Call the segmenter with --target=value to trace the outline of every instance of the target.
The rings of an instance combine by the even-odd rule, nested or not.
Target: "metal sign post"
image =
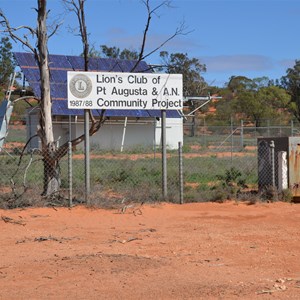
[[[89,112],[86,108],[84,111],[84,129],[85,139],[84,143],[85,151],[85,195],[85,202],[89,204],[90,184],[90,145],[89,126]]]
[[[167,196],[167,166],[166,147],[166,110],[162,110],[161,113],[161,134],[162,154],[162,184],[163,200],[166,200]]]

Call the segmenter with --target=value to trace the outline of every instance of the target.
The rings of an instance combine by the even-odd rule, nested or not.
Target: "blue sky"
[[[159,10],[157,15],[153,17],[149,32],[146,51],[150,51],[158,46],[174,33],[177,27],[184,21],[190,34],[178,36],[161,49],[173,53],[187,53],[190,58],[197,58],[207,66],[207,72],[203,74],[207,82],[212,85],[223,86],[231,76],[243,75],[252,78],[266,76],[272,79],[278,79],[286,74],[287,68],[292,67],[296,59],[300,59],[300,0],[172,0],[172,8],[163,8]],[[86,17],[91,42],[97,49],[100,45],[115,46],[122,48],[139,49],[146,20],[147,14],[144,4],[139,0],[87,0],[86,7]],[[64,12],[60,0],[48,0],[48,7],[51,11],[49,22],[63,22],[57,34],[49,40],[49,51],[53,54],[62,54],[79,55],[82,51],[80,38],[71,33],[68,27],[74,28],[76,24],[75,16]],[[36,12],[31,8],[36,7],[36,0],[0,0],[0,7],[9,19],[12,26],[27,25],[36,26]],[[153,64],[161,64],[158,53],[147,58],[147,62]],[[15,51],[25,51],[20,45],[12,43]],[[154,7],[162,1],[150,0],[151,6]]]

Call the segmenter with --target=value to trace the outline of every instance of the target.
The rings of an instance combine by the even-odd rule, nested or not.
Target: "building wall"
[[[123,141],[123,150],[132,150],[136,148],[144,147],[148,147],[153,148],[155,135],[154,132],[154,124],[149,122],[145,123],[138,122],[134,123],[128,123],[124,129],[125,121],[117,123],[105,123],[96,134],[90,137],[90,146],[92,149],[111,150],[121,151],[122,143]],[[83,124],[81,123],[76,125],[76,131],[77,135],[83,134],[84,129]],[[80,144],[77,148],[83,150],[84,144]]]
[[[39,122],[38,117],[38,113],[36,108],[29,108],[31,109],[27,109],[26,120],[26,126],[27,142],[30,138],[30,140],[27,147],[27,151],[30,151],[34,149],[39,149],[39,138],[36,136],[35,138],[34,135],[36,135],[38,126]]]
[[[125,118],[118,118],[120,119],[107,121],[94,136],[90,137],[90,146],[92,149],[111,150],[121,151],[121,149],[126,150],[132,150],[138,148],[154,148],[154,145],[159,146],[161,145],[161,122],[154,119],[141,120],[143,119],[136,120],[135,118],[129,119],[124,130]],[[166,135],[167,147],[170,149],[178,149],[178,143],[179,141],[183,142],[183,132],[182,119],[175,119],[167,118],[166,123]],[[58,145],[61,145],[69,140],[69,126],[68,117],[65,117],[60,120],[55,120],[53,124],[54,133],[54,137]],[[38,123],[38,111],[33,111],[27,115],[27,139],[35,134],[36,134]],[[72,116],[71,135],[72,139],[82,134],[84,130],[84,126],[83,122],[76,122]],[[28,149],[29,150],[40,147],[39,137],[34,137],[29,144]],[[84,143],[79,144],[76,149],[84,149]]]
[[[167,148],[170,149],[178,149],[178,144],[180,141],[183,145],[183,119],[181,118],[167,118],[166,121],[166,138]],[[156,128],[156,145],[161,145],[161,120],[157,121]]]
[[[154,148],[154,144],[157,147],[161,145],[161,121],[156,121],[144,123],[143,122],[127,123],[125,131],[123,150],[131,150],[137,148],[147,147]],[[125,121],[124,123],[112,124],[105,123],[103,127],[94,136],[90,138],[91,147],[108,150],[115,150],[120,151],[122,147],[122,143],[124,130]],[[178,142],[183,142],[183,132],[182,119],[170,119],[169,117],[166,121],[166,141],[168,149],[178,149]],[[83,125],[77,125],[77,133],[83,133]]]

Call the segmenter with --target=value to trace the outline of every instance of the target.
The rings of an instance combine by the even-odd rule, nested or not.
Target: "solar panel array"
[[[49,55],[50,83],[52,102],[52,115],[75,115],[79,116],[84,114],[84,111],[79,109],[68,109],[67,100],[67,71],[84,71],[84,58],[80,56]],[[33,90],[36,97],[41,97],[40,86],[40,75],[39,68],[32,53],[13,52],[17,63],[20,67],[29,85]],[[89,58],[89,71],[127,72],[131,72],[137,61],[124,60],[108,58]],[[142,117],[146,118],[153,117],[160,117],[160,111],[142,110],[106,110],[105,115],[109,117]],[[134,70],[134,72],[150,72],[149,66],[143,61],[141,61]],[[174,118],[179,118],[180,114],[176,110],[167,111],[167,117]],[[92,110],[95,115],[100,114],[102,110]]]

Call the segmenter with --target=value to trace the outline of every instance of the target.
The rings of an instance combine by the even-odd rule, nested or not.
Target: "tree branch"
[[[170,7],[170,5],[171,1],[164,1],[155,7],[155,8],[151,9],[150,4],[150,0],[144,0],[142,1],[146,7],[147,13],[148,11],[147,19],[144,32],[143,33],[142,43],[140,52],[138,56],[138,59],[135,64],[131,70],[131,72],[133,72],[141,61],[148,57],[157,51],[174,38],[179,35],[185,35],[191,32],[192,31],[186,32],[185,31],[187,28],[184,22],[181,22],[180,26],[176,28],[175,32],[167,39],[157,47],[146,54],[144,54],[145,50],[147,35],[149,30],[152,17],[152,15],[156,13],[161,7],[166,6]]]
[[[180,35],[186,35],[193,31],[184,32],[184,31],[186,28],[185,24],[183,23],[180,24],[180,25],[172,35],[157,47],[148,53],[147,55],[143,56],[142,60],[146,58],[160,49],[171,40],[177,36]]]
[[[35,53],[36,49],[31,45],[26,34],[24,34],[23,38],[14,33],[22,29],[25,29],[29,31],[29,32],[32,36],[37,35],[37,31],[32,28],[28,26],[20,26],[16,28],[11,27],[9,22],[1,9],[0,12],[0,17],[2,20],[0,23],[2,26],[6,28],[3,32],[8,33],[11,38],[16,42],[18,41],[22,44],[28,48],[34,53]]]
[[[58,24],[57,24],[54,29],[50,34],[49,32],[48,38],[50,38],[56,33],[58,29],[61,25],[62,23]]]
[[[105,122],[106,121],[106,117],[104,116],[105,112],[105,110],[101,110],[101,113],[99,117],[99,120],[97,120],[93,117],[91,111],[90,113],[90,117],[92,120],[92,124],[89,130],[89,136],[93,136],[96,132],[98,132],[101,127]],[[54,156],[54,159],[58,161],[64,156],[66,155],[68,150],[69,144],[69,142],[66,142],[57,149]],[[83,134],[77,137],[71,141],[73,147],[79,144],[85,140],[85,135],[83,132]]]

